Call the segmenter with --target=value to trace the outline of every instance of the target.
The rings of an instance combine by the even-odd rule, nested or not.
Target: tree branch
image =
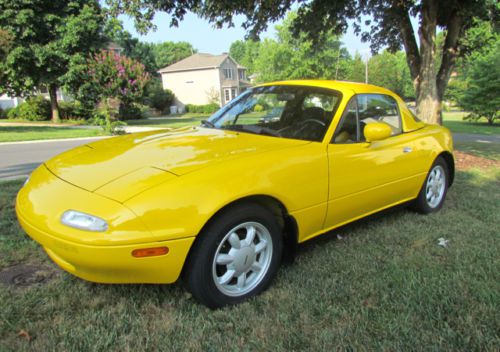
[[[393,5],[400,18],[398,21],[403,42],[404,50],[405,48],[407,62],[409,67],[412,80],[414,80],[418,77],[420,69],[421,60],[420,55],[413,28],[411,22],[408,10],[405,5],[403,1],[394,0]]]
[[[443,54],[440,68],[436,78],[438,93],[441,99],[443,97],[445,89],[455,64],[458,53],[458,41],[463,23],[463,17],[455,13],[450,18],[447,28],[447,33],[443,47]]]

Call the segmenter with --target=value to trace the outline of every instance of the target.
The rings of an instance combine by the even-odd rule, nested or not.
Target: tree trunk
[[[416,94],[416,102],[417,116],[423,120],[428,123],[437,124],[442,124],[442,101],[439,96],[437,92],[435,78],[430,80],[422,80]]]
[[[450,13],[448,21],[445,26],[446,30],[446,36],[443,48],[443,54],[439,70],[435,65],[437,16],[440,4],[434,0],[421,0],[421,21],[419,30],[420,48],[417,44],[411,21],[409,9],[405,1],[393,0],[392,5],[399,17],[398,25],[406,55],[407,62],[414,85],[416,94],[417,116],[428,123],[442,124],[441,106],[447,84],[455,63],[458,53],[458,39],[463,28],[463,19],[461,14],[456,10]]]
[[[436,50],[435,44],[436,40],[437,14],[437,2],[428,0],[422,2],[422,23],[419,30],[420,44],[420,65],[418,75],[415,81],[416,95],[417,99],[416,104],[417,112],[417,116],[429,123],[437,124],[441,124],[441,100],[442,95],[439,94],[436,76],[435,58]]]
[[[53,84],[49,84],[49,93],[51,106],[52,116],[52,122],[55,123],[61,122],[60,121],[59,108],[57,100],[57,86]]]

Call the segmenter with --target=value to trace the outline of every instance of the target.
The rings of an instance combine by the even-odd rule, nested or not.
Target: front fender
[[[127,201],[125,205],[134,211],[158,239],[167,240],[196,236],[211,217],[228,204],[240,199],[255,195],[266,195],[277,199],[292,213],[303,214],[308,217],[308,222],[321,227],[324,219],[328,192],[328,163],[325,148],[321,143],[312,143],[305,145],[275,151],[235,160],[208,167],[182,176],[152,188]],[[306,210],[314,208],[314,212]]]

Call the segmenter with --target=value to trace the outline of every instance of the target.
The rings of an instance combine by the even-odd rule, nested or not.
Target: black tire
[[[269,285],[275,276],[281,262],[283,249],[282,230],[271,212],[263,206],[253,203],[243,203],[231,207],[217,215],[198,236],[191,250],[183,272],[183,279],[188,289],[197,300],[212,309],[239,303],[264,291]],[[229,264],[220,264],[215,261],[216,254],[224,256],[225,246],[235,253],[235,260]],[[234,290],[241,290],[233,280],[239,281],[241,275],[245,275],[242,283],[253,278],[254,287],[248,287],[249,291],[233,292],[227,292],[234,286]],[[230,233],[236,233],[241,242],[241,249],[235,249],[229,241]],[[239,276],[235,276],[226,284],[221,284],[222,277],[230,271],[230,265]],[[252,259],[255,264],[259,260],[267,264],[261,266],[262,273],[246,266],[251,264]],[[255,239],[248,244],[246,240],[250,241],[248,226],[254,226]],[[251,251],[252,246],[256,253],[248,255],[239,253],[243,249]],[[265,246],[258,254],[255,249],[258,245]],[[267,248],[270,239],[272,249]],[[249,271],[242,274],[245,270]],[[236,227],[237,231],[233,231]]]
[[[426,177],[418,196],[412,204],[412,209],[422,214],[427,214],[439,211],[442,207],[444,203],[448,189],[450,180],[449,175],[449,168],[444,158],[438,157],[433,164]],[[439,170],[443,174],[444,180],[444,188],[441,196],[438,202],[436,199],[434,203],[428,199],[427,192],[428,194],[428,187],[431,187],[430,182],[432,175],[435,170]]]

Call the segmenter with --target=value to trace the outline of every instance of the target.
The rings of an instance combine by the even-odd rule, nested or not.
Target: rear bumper
[[[66,271],[78,277],[89,281],[103,283],[172,283],[178,279],[188,252],[195,237],[175,240],[126,245],[94,246],[81,244],[61,239],[57,235],[48,233],[37,228],[28,222],[16,205],[16,210],[19,222],[28,235],[42,246],[53,261]],[[135,249],[156,247],[165,246],[169,249],[167,254],[159,256],[140,258],[133,257],[131,253]]]

